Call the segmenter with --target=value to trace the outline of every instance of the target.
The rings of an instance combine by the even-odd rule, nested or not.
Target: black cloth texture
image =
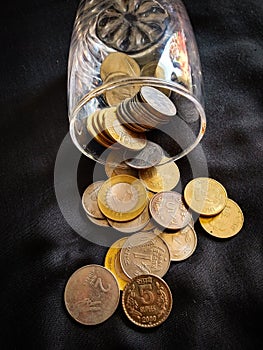
[[[54,172],[57,154],[69,128],[67,112],[67,61],[73,25],[79,2],[75,0],[36,0],[12,1],[2,3],[0,28],[1,62],[0,66],[1,88],[0,98],[1,104],[1,211],[0,258],[1,280],[0,296],[1,306],[0,349],[7,349],[139,349],[227,349],[240,350],[262,348],[263,303],[262,208],[262,142],[263,20],[263,0],[185,0],[184,3],[193,27],[201,59],[204,84],[207,129],[201,145],[207,161],[209,176],[224,184],[230,198],[237,202],[243,211],[245,220],[241,233],[231,239],[221,240],[208,235],[197,222],[195,226],[198,237],[197,249],[191,257],[183,262],[173,263],[164,278],[173,293],[172,312],[163,324],[150,330],[137,327],[127,319],[120,304],[110,319],[96,326],[84,326],[74,321],[65,308],[63,295],[67,280],[74,271],[87,264],[103,264],[107,247],[79,235],[64,218],[57,200],[54,183]],[[81,155],[77,172],[79,194],[92,180],[93,161]],[[68,138],[66,148],[73,152],[80,153]],[[67,172],[75,170],[68,157]],[[182,172],[186,161],[182,160],[177,163]]]

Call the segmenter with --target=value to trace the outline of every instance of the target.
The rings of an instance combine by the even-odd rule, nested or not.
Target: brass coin
[[[159,164],[163,158],[164,157],[164,153],[162,148],[157,144],[153,142],[149,141],[147,141],[147,143],[145,147],[139,152],[135,155],[129,159],[128,159],[124,162],[130,166],[130,167],[138,169],[144,169],[152,167]]]
[[[168,163],[162,164],[157,166],[146,169],[139,170],[139,177],[148,190],[155,192],[168,191],[174,188],[178,183],[180,179],[180,172],[178,167],[173,161]],[[166,159],[163,158],[162,162]]]
[[[172,233],[166,233],[164,232],[160,233],[161,238],[164,239],[168,246],[170,250],[171,257],[171,261],[181,261],[186,259],[190,257],[194,252],[196,248],[197,244],[197,236],[193,227],[189,225],[184,228],[176,232]]]
[[[103,111],[104,110],[98,110],[93,113],[87,118],[87,129],[89,133],[98,143],[107,148],[111,146],[115,141],[109,138],[105,137],[105,136],[102,131],[98,127],[97,122],[98,124],[97,120]]]
[[[155,72],[158,62],[159,61],[151,61],[144,65],[141,69],[141,76],[149,76],[153,77],[155,76]]]
[[[88,215],[87,214],[87,218],[94,224],[98,226],[105,227],[110,227],[110,226],[107,219],[106,218],[104,219],[97,219]]]
[[[109,106],[116,106],[120,103],[127,98],[131,98],[136,95],[139,90],[140,90],[140,86],[136,85],[127,85],[125,86],[117,87],[106,91],[105,94],[105,98]]]
[[[99,219],[105,219],[105,217],[100,210],[98,206],[97,200],[98,192],[104,181],[96,181],[87,187],[82,196],[82,204],[84,211],[85,209],[86,214],[94,218]]]
[[[168,270],[170,265],[170,254],[169,249],[165,241],[158,236],[153,234],[149,232],[138,232],[127,238],[127,239],[122,248],[120,255],[120,260],[122,268],[125,274],[130,278],[146,273],[151,273],[156,275],[162,278]]]
[[[126,128],[121,124],[117,118],[116,112],[116,108],[112,107],[112,108],[108,109],[106,114],[105,123],[107,130],[112,138],[117,142],[123,146],[129,149],[137,151],[143,149],[146,145],[147,141],[145,135],[141,133],[136,133]]]
[[[103,183],[98,193],[98,205],[103,214],[108,218],[117,221],[125,221],[132,220],[142,212],[147,204],[147,194],[145,188],[138,178],[127,175],[116,175],[118,176],[111,177]]]
[[[189,224],[192,218],[192,216],[184,204],[183,199],[181,194],[174,191],[165,191],[156,194],[151,200],[149,206],[150,212],[154,220],[160,225],[165,228],[173,230],[177,230],[182,228]]]
[[[125,74],[131,76],[140,76],[140,68],[136,61],[125,53],[115,52],[113,52],[108,55],[103,61],[100,68],[100,74],[103,81],[107,78],[108,75],[113,73],[114,72],[124,73]]]
[[[145,274],[134,277],[125,287],[122,296],[122,306],[125,313],[129,320],[138,326],[148,328],[154,327],[160,325],[166,320],[170,313],[172,308],[172,303],[173,303],[171,290],[165,281],[161,278],[157,276],[149,274]]]
[[[184,197],[187,204],[191,209],[200,214],[206,216],[212,216],[217,214],[223,210],[226,204],[227,198],[227,193],[224,187],[217,181],[211,178],[200,177],[192,180],[187,184],[184,190]]]
[[[130,76],[124,73],[120,72],[115,72],[115,71],[111,73],[106,77],[105,82],[110,82],[118,80],[123,78],[130,77]]]
[[[106,254],[104,262],[104,266],[110,270],[113,273],[117,280],[121,291],[122,290],[123,290],[125,286],[130,280],[124,273],[121,267],[120,262],[120,252],[123,245],[127,238],[128,237],[123,237],[112,244],[110,248],[108,250]]]
[[[128,233],[132,233],[137,232],[141,230],[147,225],[150,220],[150,216],[148,206],[147,204],[141,214],[132,220],[123,222],[113,221],[115,220],[108,219],[110,226],[121,232]]]
[[[228,199],[225,207],[218,215],[211,217],[200,217],[199,220],[201,225],[205,230],[207,232],[211,235],[220,238],[229,238],[237,234],[241,229],[243,225],[244,221],[244,217],[241,209],[235,201]]]
[[[107,268],[95,264],[84,266],[74,272],[69,279],[66,285],[64,294],[65,306],[70,315],[78,322],[85,325],[95,325],[103,322],[109,318],[115,311],[119,302],[120,293],[118,283],[114,275]]]

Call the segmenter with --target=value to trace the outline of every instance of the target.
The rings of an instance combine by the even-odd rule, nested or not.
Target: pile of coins
[[[146,132],[167,122],[176,115],[176,107],[166,94],[159,90],[150,86],[131,86],[108,90],[104,96],[109,107],[96,111],[87,118],[87,130],[97,142],[109,149],[105,165],[106,180],[96,181],[88,186],[82,195],[82,205],[88,219],[94,224],[108,229],[112,228],[125,235],[112,244],[105,255],[104,266],[93,264],[84,266],[74,272],[67,282],[64,295],[66,308],[71,316],[77,321],[85,325],[98,324],[108,319],[117,309],[122,290],[122,307],[127,318],[138,326],[148,328],[158,326],[166,320],[172,309],[173,300],[171,290],[163,278],[169,270],[171,262],[178,262],[187,259],[195,252],[197,245],[197,237],[194,227],[193,213],[197,213],[201,225],[208,234],[220,238],[228,238],[234,236],[241,230],[244,219],[241,209],[233,200],[229,199],[225,188],[214,179],[203,177],[193,179],[186,185],[182,194],[174,190],[180,179],[180,171],[176,164],[167,158],[163,149],[155,143],[147,140]],[[122,53],[112,53],[106,57],[101,66],[101,77],[104,82],[111,82],[121,78],[145,75],[154,70],[155,65],[149,65],[141,74],[139,65],[130,57]]]
[[[160,161],[161,165],[141,168],[143,161],[139,163],[138,168],[129,166],[125,157],[127,150],[120,151],[112,150],[105,165],[105,173],[110,177],[106,180],[95,182],[87,187],[82,196],[82,203],[88,219],[98,226],[111,227],[125,234],[122,238],[113,243],[106,253],[103,267],[98,265],[87,265],[78,270],[70,277],[65,290],[65,301],[67,309],[73,318],[79,322],[88,325],[101,323],[115,312],[122,290],[122,307],[126,316],[135,324],[141,327],[156,327],[166,320],[172,309],[172,292],[163,277],[169,271],[170,263],[182,261],[190,257],[197,248],[197,237],[194,227],[192,212],[200,214],[199,220],[202,226],[209,234],[221,238],[231,237],[240,231],[244,220],[242,212],[238,205],[232,200],[228,198],[225,188],[216,180],[209,178],[196,178],[190,181],[184,188],[183,195],[173,190],[180,178],[179,170],[174,162],[164,163],[165,157]],[[173,168],[177,170],[176,180],[173,172]],[[165,171],[159,170],[165,166]],[[148,172],[148,178],[144,175]],[[169,178],[171,171],[173,175]]]

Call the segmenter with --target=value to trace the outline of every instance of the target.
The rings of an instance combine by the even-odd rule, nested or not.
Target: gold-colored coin
[[[105,98],[109,106],[116,106],[120,103],[127,98],[131,98],[136,95],[139,90],[140,90],[140,86],[138,85],[126,85],[128,86],[123,86],[114,88],[105,92]]]
[[[117,280],[121,291],[122,290],[123,290],[125,286],[130,280],[124,273],[121,267],[120,260],[120,252],[123,245],[127,238],[128,237],[123,237],[112,244],[110,248],[108,250],[106,254],[104,262],[104,266],[110,270],[113,273]]]
[[[190,257],[194,252],[196,248],[197,244],[197,236],[193,227],[189,225],[186,226],[186,227],[176,232],[172,233],[166,233],[164,232],[160,233],[160,237],[166,242],[169,248],[171,256],[171,261],[181,261],[186,259]]]
[[[146,169],[139,170],[139,177],[142,181],[148,190],[155,192],[168,191],[174,188],[178,183],[180,179],[180,172],[178,167],[173,161],[168,163],[162,164],[157,166]],[[162,163],[167,159],[163,158]]]
[[[93,264],[84,266],[75,271],[70,277],[65,287],[64,298],[66,308],[70,315],[78,322],[85,325],[94,325],[102,323],[110,317],[116,310],[119,302],[120,292],[117,280],[111,271],[99,265]]]
[[[111,73],[106,77],[105,82],[105,83],[108,82],[112,82],[123,78],[130,77],[130,76],[124,73],[120,72],[115,72],[115,71]]]
[[[187,184],[184,190],[184,197],[187,204],[191,209],[200,214],[206,216],[212,216],[217,214],[221,212],[224,208],[226,204],[227,198],[227,193],[225,188],[217,181],[211,178],[201,177],[192,180]]]
[[[243,225],[244,221],[244,217],[241,209],[236,202],[230,199],[227,199],[226,205],[224,209],[217,215],[212,217],[200,217],[199,220],[201,225],[205,230],[207,232],[211,235],[220,238],[229,238],[237,234],[241,229]]]
[[[129,149],[137,151],[143,149],[146,145],[147,142],[145,134],[141,133],[136,133],[124,127],[119,121],[116,114],[116,108],[113,107],[108,109],[107,110],[105,118],[105,125],[110,136],[117,142],[123,146]]]
[[[141,76],[148,76],[153,77],[155,76],[155,72],[158,62],[156,59],[155,61],[151,61],[144,65],[141,70]]]
[[[108,219],[109,224],[118,231],[126,233],[132,233],[140,231],[147,225],[150,220],[150,216],[148,206],[147,204],[146,206],[142,212],[142,213],[132,220],[123,222],[113,221],[115,220]]]
[[[127,175],[116,175],[118,176],[111,177],[103,183],[98,193],[98,205],[103,214],[108,218],[117,221],[126,221],[131,220],[141,214],[148,202],[146,190],[140,180],[134,177]]]
[[[140,68],[137,62],[132,58],[126,54],[124,53],[117,52],[113,52],[108,55],[103,61],[100,68],[100,74],[103,81],[105,81],[108,75],[113,73],[114,72],[124,73],[125,74],[131,76],[140,76]]]
[[[115,140],[111,141],[109,139],[105,138],[105,136],[100,132],[96,126],[95,120],[97,119],[100,114],[101,111],[99,110],[95,111],[95,112],[88,116],[87,121],[87,129],[89,133],[98,143],[107,148],[111,146],[114,141]]]
[[[164,322],[170,314],[172,307],[172,294],[168,285],[163,279],[155,275],[149,274],[143,274],[133,278],[125,287],[122,296],[122,305],[125,313],[129,320],[138,326],[146,328],[149,328],[157,326]]]

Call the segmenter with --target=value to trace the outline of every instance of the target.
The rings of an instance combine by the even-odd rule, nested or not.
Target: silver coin
[[[175,116],[176,112],[176,108],[172,101],[163,93],[157,89],[149,86],[143,86],[140,91],[141,97],[143,101],[147,102],[150,107],[155,111],[166,116]]]
[[[164,155],[163,149],[157,144],[153,142],[149,141],[148,141],[144,149],[138,153],[132,158],[125,161],[126,164],[133,168],[140,169],[144,169],[149,168],[158,164],[159,164],[162,159]]]

